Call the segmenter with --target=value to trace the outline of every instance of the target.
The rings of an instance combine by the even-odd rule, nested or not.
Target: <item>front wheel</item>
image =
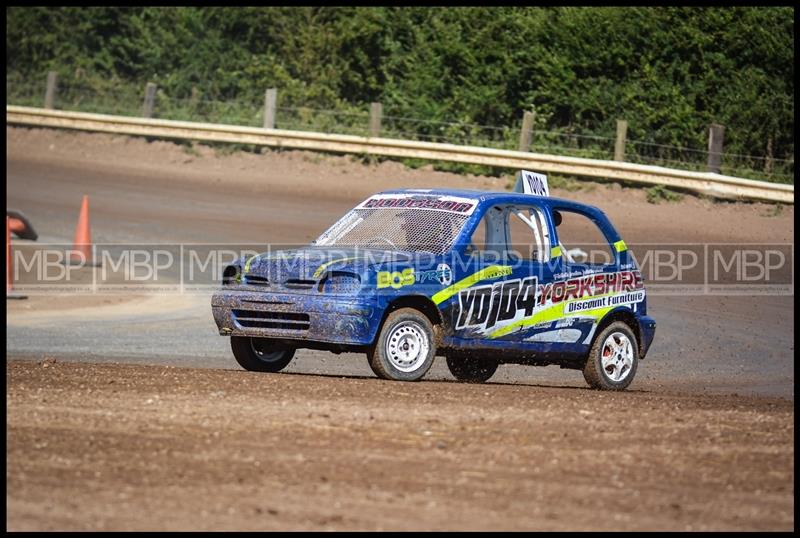
[[[410,308],[402,308],[388,314],[375,343],[368,352],[369,363],[374,373],[381,378],[402,381],[417,381],[427,373],[433,362],[436,352],[433,327],[431,321],[420,311]]]
[[[605,390],[622,390],[628,387],[634,378],[638,364],[638,347],[636,339],[630,328],[626,323],[618,321],[610,324],[597,336],[589,353],[583,372],[585,380],[593,388]]]
[[[278,372],[287,366],[291,361],[294,355],[294,349],[269,339],[237,336],[231,336],[231,347],[236,361],[245,369],[249,371],[268,372]]]
[[[448,354],[446,360],[448,368],[452,374],[458,381],[472,383],[481,383],[485,382],[494,375],[499,365],[496,360],[479,357],[475,357],[457,354]]]

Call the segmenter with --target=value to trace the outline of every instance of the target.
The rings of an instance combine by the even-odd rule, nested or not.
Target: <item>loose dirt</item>
[[[7,363],[7,530],[793,530],[794,431],[792,402],[780,399],[642,392],[604,393],[589,390],[512,385],[483,386],[443,382],[407,383],[351,378],[138,366],[16,361]]]

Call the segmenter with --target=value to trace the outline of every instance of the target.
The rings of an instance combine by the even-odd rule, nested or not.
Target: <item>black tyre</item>
[[[294,355],[294,349],[265,338],[256,338],[237,336],[231,336],[231,347],[236,361],[245,369],[249,371],[268,372],[278,372],[287,366],[291,361]]]
[[[595,339],[583,370],[584,377],[588,384],[593,388],[605,390],[622,390],[628,387],[633,380],[638,366],[639,356],[637,341],[630,327],[625,322],[617,321],[605,327]]]
[[[373,346],[369,350],[367,356],[373,372],[380,378],[402,381],[417,381],[427,373],[433,362],[436,352],[436,345],[432,323],[422,312],[411,308],[401,308],[388,315]]]
[[[452,375],[459,381],[473,383],[481,383],[485,382],[493,376],[499,365],[498,361],[491,359],[460,354],[448,354],[446,359],[447,365]]]

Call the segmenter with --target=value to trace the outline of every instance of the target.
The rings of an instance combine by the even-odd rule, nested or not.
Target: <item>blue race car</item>
[[[287,366],[298,348],[312,348],[336,352],[365,352],[374,373],[381,378],[408,381],[419,380],[427,373],[436,355],[443,355],[454,378],[469,382],[487,382],[501,363],[559,366],[581,370],[591,388],[624,390],[634,378],[639,360],[644,358],[654,337],[655,321],[647,316],[645,291],[640,271],[629,249],[601,210],[577,202],[526,193],[497,193],[463,190],[405,189],[377,193],[353,208],[308,247],[241,258],[224,269],[222,286],[212,297],[212,311],[221,335],[229,335],[234,356],[243,369],[274,373]]]

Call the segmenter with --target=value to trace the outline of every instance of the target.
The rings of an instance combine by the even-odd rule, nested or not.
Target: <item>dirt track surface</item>
[[[95,133],[7,127],[7,165],[9,205],[23,210],[46,236],[71,241],[82,194],[91,196],[92,236],[95,242],[146,241],[310,242],[363,198],[381,190],[397,188],[462,188],[505,191],[513,175],[498,178],[439,172],[428,166],[414,170],[392,160],[365,166],[356,157],[287,150],[228,154],[197,144],[190,151],[170,142]],[[648,204],[644,190],[584,180],[582,189],[570,191],[554,187],[551,194],[602,207],[627,242],[793,242],[793,206],[785,206],[776,214],[774,205],[762,203],[721,203],[688,195],[679,203]]]
[[[7,301],[7,355],[16,359],[7,368],[7,528],[12,529],[428,529],[785,530],[793,528],[794,295],[761,297],[693,295],[651,296],[647,307],[658,323],[656,338],[629,391],[621,395],[588,391],[579,371],[503,365],[486,386],[458,385],[439,359],[421,384],[390,383],[376,379],[362,355],[301,350],[282,375],[254,375],[239,370],[211,317],[208,295],[99,295],[32,295],[27,301]],[[175,144],[96,134],[7,128],[7,206],[25,212],[40,234],[40,243],[71,243],[82,194],[90,194],[92,234],[95,243],[307,243],[366,195],[383,189],[441,187],[504,190],[507,180],[408,169],[391,161],[368,167],[353,158],[292,151],[225,155],[200,146],[188,151]],[[628,243],[793,243],[793,206],[778,211],[768,204],[719,203],[687,196],[681,203],[647,204],[643,190],[589,183],[582,190],[553,194],[602,207]],[[14,249],[34,246],[14,240]],[[57,363],[37,364],[47,356]]]
[[[90,195],[92,237],[95,243],[199,243],[306,244],[367,195],[384,189],[438,187],[504,190],[509,178],[492,178],[436,172],[427,167],[412,171],[393,161],[368,166],[351,157],[296,151],[227,154],[199,145],[187,150],[174,143],[92,133],[7,127],[7,182],[8,206],[25,212],[40,234],[39,243],[72,243],[81,195]],[[7,349],[12,356],[39,359],[48,355],[71,360],[113,361],[223,368],[233,365],[226,339],[218,336],[208,308],[210,293],[205,296],[33,295],[26,301],[9,301]],[[658,324],[656,339],[635,383],[651,381],[649,386],[794,397],[793,296],[650,296],[649,307]],[[793,205],[777,210],[769,204],[723,203],[687,196],[679,203],[648,204],[643,190],[586,181],[580,191],[553,190],[554,195],[596,205],[606,211],[627,243],[680,244],[710,242],[739,243],[793,243]],[[330,354],[301,350],[292,368],[301,373],[372,376],[361,355],[345,361],[329,360]],[[503,367],[494,380],[583,384],[580,375],[556,369],[514,368]],[[451,379],[445,369],[433,369],[431,377]],[[34,244],[18,241],[14,248],[32,248]],[[91,273],[79,274],[83,281],[91,280]]]
[[[793,407],[787,400],[642,392],[604,393],[589,390],[506,385],[490,387],[444,382],[401,383],[366,379],[134,366],[15,361],[7,364],[7,529],[12,530],[275,530],[280,529],[353,530],[793,530]]]

